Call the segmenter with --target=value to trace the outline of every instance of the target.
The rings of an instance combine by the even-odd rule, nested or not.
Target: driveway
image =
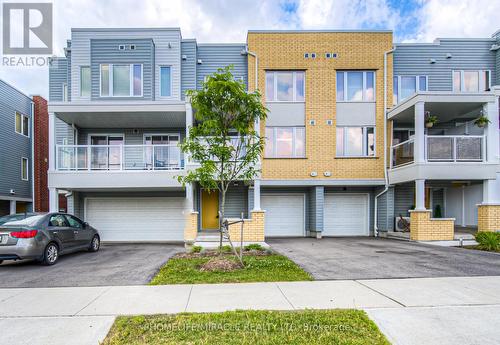
[[[324,238],[319,240],[311,238],[266,239],[267,243],[275,250],[287,256],[313,275],[317,280],[399,278],[420,277],[489,276],[500,275],[500,254],[449,247],[442,247],[431,245],[380,238],[366,237],[364,238]]]
[[[43,266],[33,261],[7,261],[0,265],[0,288],[15,287],[62,287],[128,285],[139,285],[146,284],[168,260],[172,255],[183,250],[183,245],[159,244],[103,244],[97,253],[82,252],[61,256],[58,263],[53,266]]]

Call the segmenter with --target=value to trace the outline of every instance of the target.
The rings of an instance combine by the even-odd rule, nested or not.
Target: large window
[[[160,96],[163,97],[167,97],[171,96],[171,70],[170,66],[160,66]]]
[[[305,83],[304,72],[302,71],[270,71],[266,73],[266,101],[273,102],[273,101],[294,102],[304,102]]]
[[[477,92],[489,90],[491,86],[491,72],[488,70],[458,70],[453,72],[452,78],[453,80],[453,92]]]
[[[16,112],[15,115],[15,130],[16,132],[25,136],[29,137],[29,117],[18,112]]]
[[[266,137],[265,158],[301,158],[305,157],[305,127],[266,127]]]
[[[80,96],[83,97],[90,97],[91,83],[91,78],[90,67],[88,66],[81,66],[80,69]]]
[[[140,64],[102,64],[100,67],[100,93],[101,97],[141,97],[143,94],[143,66]]]
[[[346,101],[353,102],[360,102],[364,101],[369,102],[375,101],[375,72],[371,71],[338,71],[336,75],[337,76],[336,89],[337,101],[340,102]]]
[[[336,132],[336,157],[352,157],[375,156],[375,131],[374,127],[337,127]]]
[[[427,76],[416,76],[394,76],[394,82],[393,87],[394,91],[393,96],[393,103],[396,104],[408,98],[414,94],[418,91],[427,91],[428,87]]]
[[[23,158],[25,157],[21,158],[21,179],[25,181],[28,181],[28,158]]]

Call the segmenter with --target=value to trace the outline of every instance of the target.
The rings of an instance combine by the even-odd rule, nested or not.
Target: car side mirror
[[[88,222],[84,222],[84,224],[83,222],[84,228],[88,228],[89,227],[89,223]]]

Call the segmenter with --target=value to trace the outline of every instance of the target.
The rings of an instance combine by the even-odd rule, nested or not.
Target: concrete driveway
[[[0,288],[31,287],[68,287],[91,286],[141,285],[147,283],[168,260],[172,255],[183,250],[183,245],[159,244],[104,244],[97,253],[82,252],[61,256],[59,262],[53,266],[43,266],[33,261],[21,261],[17,262],[7,261],[0,265]]]
[[[421,277],[489,276],[500,275],[500,254],[450,247],[442,247],[418,243],[379,238],[324,238],[319,240],[311,238],[266,239],[267,243],[275,250],[287,256],[313,275],[317,280],[398,278]]]

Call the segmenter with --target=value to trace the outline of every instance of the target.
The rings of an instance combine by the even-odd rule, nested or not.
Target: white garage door
[[[143,198],[87,198],[85,201],[85,220],[92,226],[99,231],[102,241],[182,241],[185,219],[183,212],[185,202],[185,198],[179,197],[147,197]]]
[[[266,211],[265,218],[265,237],[304,236],[305,229],[304,222],[305,218],[304,211],[304,195],[302,194],[293,195],[277,194],[270,194],[261,196],[261,207]]]
[[[365,236],[369,235],[368,224],[369,219],[368,204],[368,195],[362,194],[338,194],[325,194],[324,215],[324,225],[323,236]]]

